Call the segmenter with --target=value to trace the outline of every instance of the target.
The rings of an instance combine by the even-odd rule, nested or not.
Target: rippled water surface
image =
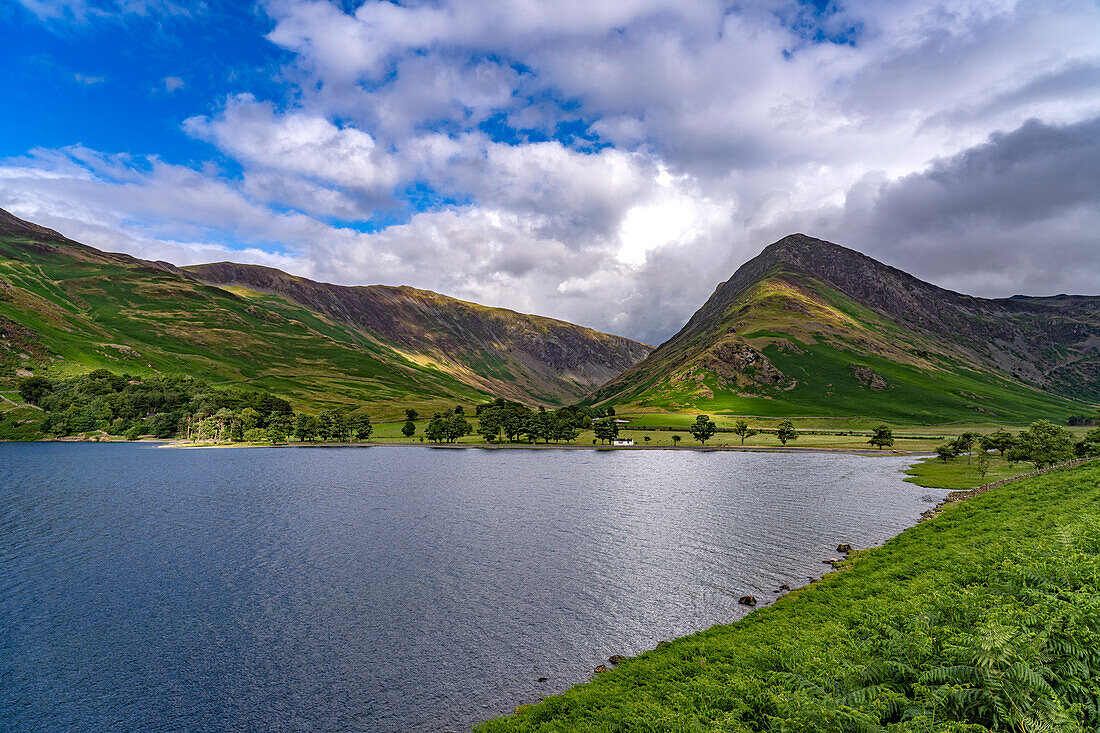
[[[779,584],[799,585],[822,573],[839,540],[861,547],[880,543],[917,520],[930,491],[900,481],[908,459],[829,455],[675,451],[467,450],[400,448],[178,450],[147,445],[41,444],[0,444],[0,729],[16,731],[401,731],[460,730],[582,680],[612,653],[636,654],[670,638],[743,616],[736,599],[747,592],[771,601]]]

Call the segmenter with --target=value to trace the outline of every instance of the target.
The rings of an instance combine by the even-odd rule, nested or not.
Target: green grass
[[[965,490],[1004,479],[1018,476],[1033,470],[1032,465],[1019,463],[1013,464],[991,454],[988,473],[983,477],[972,461],[969,465],[965,456],[952,459],[945,463],[937,457],[924,458],[905,472],[910,476],[904,480],[924,487],[957,490]]]
[[[879,548],[854,553],[845,569],[795,592],[733,624],[717,626],[643,654],[559,695],[477,728],[481,733],[546,732],[850,731],[947,731],[1016,729],[1012,719],[991,717],[990,709],[1021,709],[1049,722],[1058,713],[1074,723],[1063,730],[1091,729],[1100,723],[1096,700],[1100,698],[1100,614],[1100,461],[1012,483],[948,509],[938,518],[907,530]],[[986,668],[991,679],[1009,686],[1010,705],[999,691],[965,676],[976,665]],[[1042,692],[1041,676],[1056,686],[1056,693]],[[989,701],[987,711],[965,702]],[[1071,705],[1074,693],[1082,705]]]

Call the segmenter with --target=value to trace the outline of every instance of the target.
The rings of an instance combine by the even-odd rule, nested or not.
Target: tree
[[[276,422],[269,425],[265,432],[267,440],[274,444],[281,444],[286,442],[287,438],[287,431],[285,425],[281,422]]]
[[[53,386],[50,380],[41,376],[36,375],[21,379],[18,388],[20,395],[25,402],[36,405],[40,402],[45,395],[52,390]]]
[[[881,425],[874,428],[873,434],[867,443],[879,448],[884,449],[890,447],[894,444],[894,439],[891,428],[885,425]]]
[[[704,444],[717,432],[717,428],[714,422],[706,415],[698,415],[694,423],[689,427],[689,431],[695,439]]]
[[[954,441],[940,445],[935,450],[938,457],[946,464],[949,460],[953,459],[959,455],[959,451]]]
[[[294,423],[295,417],[292,412],[284,412],[281,411],[268,414],[266,432],[268,441],[276,444],[285,443],[290,432],[291,427]]]
[[[982,436],[978,433],[974,432],[964,432],[957,437],[955,441],[960,453],[965,452],[968,458],[967,463],[970,464],[973,449],[979,442]]]
[[[361,414],[354,417],[351,421],[350,428],[357,440],[361,441],[369,439],[373,432],[373,426],[369,414]]]
[[[482,436],[488,443],[496,442],[501,432],[503,419],[503,410],[497,407],[492,407],[485,409],[479,409],[477,413],[478,417],[478,434]]]
[[[785,446],[788,441],[797,440],[799,434],[789,419],[785,419],[779,423],[776,431],[776,435],[780,442]]]
[[[682,440],[681,436],[677,434],[673,434],[672,436],[672,440],[674,444],[674,445],[678,445],[678,443]]]
[[[1037,470],[1073,457],[1073,436],[1068,430],[1043,419],[1033,423],[1018,435],[1018,446],[1023,460],[1033,464]]]
[[[443,415],[439,413],[434,414],[424,432],[424,436],[431,442],[442,442],[446,436],[446,432]]]
[[[980,439],[980,445],[987,450],[997,450],[1003,459],[1005,456],[1005,452],[1016,443],[1016,438],[1010,433],[1002,429],[998,429],[997,431]]]
[[[545,410],[546,409],[541,406],[539,412],[533,416],[531,423],[532,432],[531,432],[533,440],[543,439],[545,443],[549,443],[553,433],[553,415]]]
[[[759,433],[757,430],[750,428],[749,424],[744,420],[740,418],[735,424],[733,431],[735,435],[739,436],[742,447],[743,446],[747,438],[754,436]]]
[[[318,421],[314,416],[301,414],[297,417],[294,432],[300,442],[313,442],[318,436]]]
[[[975,469],[979,472],[980,476],[984,479],[990,468],[990,458],[988,453],[984,448],[980,450],[975,458],[974,463]]]
[[[267,431],[259,428],[253,428],[244,432],[244,439],[246,442],[255,443],[267,441]]]
[[[350,428],[346,418],[339,410],[332,409],[321,412],[317,419],[317,433],[322,440],[327,441],[345,442],[349,439]]]
[[[218,426],[217,437],[220,441],[225,435],[230,422],[236,417],[232,410],[222,407],[213,416]]]
[[[410,420],[405,422],[401,430],[402,434],[407,438],[411,438],[415,434],[416,430],[416,424]]]
[[[500,426],[506,438],[510,442],[515,442],[527,426],[527,419],[530,411],[521,406],[517,409],[510,409],[506,408],[502,410]]]
[[[406,419],[409,421],[413,421],[417,420],[418,416],[418,412],[414,409],[409,408],[405,410]]]
[[[472,432],[471,426],[464,418],[463,413],[456,413],[445,419],[444,424],[444,438],[449,442],[453,443]]]
[[[219,430],[218,422],[212,417],[207,417],[200,422],[198,430],[198,440],[216,440]]]
[[[552,427],[552,436],[554,440],[562,440],[570,442],[578,437],[579,431],[567,415],[560,415],[554,421]]]
[[[251,430],[260,426],[261,414],[256,410],[250,407],[246,407],[238,414],[242,425],[242,429],[246,431]]]
[[[1075,453],[1080,457],[1088,457],[1100,455],[1100,429],[1094,429],[1087,432],[1079,442],[1075,446]]]
[[[619,435],[619,425],[612,419],[604,418],[593,421],[593,430],[596,438],[600,440],[609,442]]]

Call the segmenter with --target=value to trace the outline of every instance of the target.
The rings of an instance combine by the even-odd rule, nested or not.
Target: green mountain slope
[[[335,288],[257,267],[271,278],[297,282],[309,292],[355,292],[359,297],[344,301],[342,312],[321,301],[298,301],[274,288],[263,289],[258,282],[213,285],[176,266],[96,250],[0,211],[0,376],[10,379],[33,370],[67,375],[99,367],[136,374],[183,374],[213,382],[250,384],[310,407],[365,405],[378,417],[399,416],[408,405],[428,410],[498,394],[534,404],[564,405],[648,354],[648,346],[559,321],[470,304],[412,288]],[[210,278],[231,264],[195,269]],[[359,318],[356,307],[371,314]]]
[[[563,399],[577,400],[648,355],[651,348],[630,340],[547,318],[525,315],[498,308],[492,308],[409,287],[373,286],[349,287],[320,283],[270,268],[232,263],[219,263],[185,268],[191,275],[208,284],[279,296],[388,345],[416,363],[430,365],[489,392],[527,402],[561,403]]]
[[[801,235],[792,235],[770,246],[721,284],[681,331],[637,365],[594,392],[589,401],[653,411],[703,411],[758,415],[868,416],[925,422],[972,419],[1021,420],[1089,412],[1091,407],[1073,399],[1100,401],[1100,297],[980,299],[941,289],[844,247]]]

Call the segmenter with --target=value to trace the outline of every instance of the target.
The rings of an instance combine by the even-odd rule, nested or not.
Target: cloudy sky
[[[0,5],[0,207],[98,247],[181,264],[227,259],[265,264],[340,284],[411,284],[463,298],[553,316],[658,344],[672,334],[736,267],[785,234],[798,231],[845,244],[943,286],[983,296],[1100,291],[1100,4],[1092,0],[851,0],[408,0],[404,2],[109,0],[18,0]]]

